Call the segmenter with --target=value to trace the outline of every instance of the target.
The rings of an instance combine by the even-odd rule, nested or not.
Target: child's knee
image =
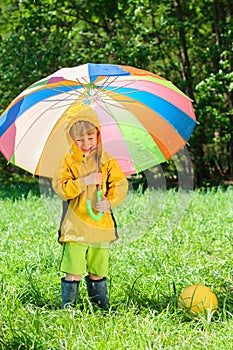
[[[65,280],[70,281],[80,281],[82,277],[82,275],[75,274],[71,274],[67,273],[65,279]]]
[[[99,280],[103,279],[103,276],[99,276],[91,273],[89,273],[89,276],[91,280]]]

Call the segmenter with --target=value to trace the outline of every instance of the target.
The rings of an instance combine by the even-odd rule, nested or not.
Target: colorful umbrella
[[[89,106],[98,116],[101,126],[101,136],[105,150],[116,158],[123,171],[127,175],[138,173],[168,160],[187,143],[196,123],[196,119],[190,99],[170,82],[153,73],[143,70],[128,66],[105,64],[87,64],[70,68],[63,68],[30,86],[14,99],[0,117],[0,151],[8,161],[36,175],[51,178],[61,158],[70,147],[64,132],[64,114],[73,105],[80,108]]]

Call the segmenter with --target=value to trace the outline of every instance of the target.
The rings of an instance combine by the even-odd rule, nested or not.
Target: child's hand
[[[109,211],[109,210],[111,207],[111,206],[109,202],[105,196],[102,196],[102,200],[101,202],[97,202],[96,205],[96,209],[99,211],[103,212],[104,214]]]
[[[94,172],[84,177],[84,181],[86,185],[86,186],[91,185],[102,185],[103,179],[102,173],[100,172]]]

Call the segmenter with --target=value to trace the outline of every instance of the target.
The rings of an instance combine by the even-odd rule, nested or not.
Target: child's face
[[[91,152],[97,145],[97,130],[95,129],[94,128],[91,132],[85,133],[81,136],[74,140],[77,146],[82,152],[86,154]]]

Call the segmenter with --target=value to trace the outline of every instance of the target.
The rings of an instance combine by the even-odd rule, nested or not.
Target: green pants
[[[60,271],[65,273],[81,275],[87,272],[100,276],[106,277],[108,274],[109,252],[109,242],[92,243],[70,242],[63,243],[62,257],[60,267]]]

